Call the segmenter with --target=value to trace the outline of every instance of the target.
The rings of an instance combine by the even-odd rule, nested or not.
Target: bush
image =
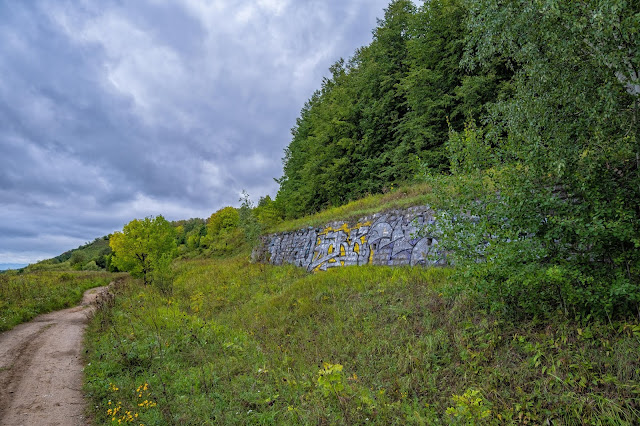
[[[92,260],[84,265],[82,268],[82,270],[87,271],[99,271],[101,268],[97,265],[95,261]]]

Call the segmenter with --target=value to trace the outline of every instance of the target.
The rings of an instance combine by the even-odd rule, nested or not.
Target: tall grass
[[[554,321],[511,323],[477,309],[474,296],[451,281],[447,269],[348,267],[311,275],[297,268],[250,264],[242,257],[178,262],[172,295],[164,295],[133,280],[120,287],[113,306],[100,310],[90,326],[86,388],[96,409],[97,423],[133,420],[146,424],[499,424],[507,423],[600,424],[633,424],[640,421],[640,325],[636,323],[602,323],[559,315]]]
[[[23,322],[28,321],[39,314],[69,307],[80,302],[84,291],[91,288],[107,284],[113,274],[94,272],[49,272],[22,273],[8,272],[0,275],[0,331],[5,331]]]
[[[344,221],[355,220],[365,216],[391,209],[398,209],[421,205],[430,205],[436,201],[433,197],[431,183],[406,185],[394,189],[384,194],[371,195],[351,202],[341,206],[327,209],[315,214],[281,222],[266,230],[273,233],[296,230],[310,226],[315,227],[320,227],[330,222],[340,220]]]

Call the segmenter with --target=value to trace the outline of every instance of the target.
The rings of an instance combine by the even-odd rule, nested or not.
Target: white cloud
[[[211,189],[218,189],[224,187],[224,176],[222,168],[218,165],[213,162],[207,160],[203,160],[200,165],[201,169],[200,176],[200,180],[206,188]]]
[[[91,46],[104,53],[104,80],[112,89],[133,100],[138,114],[147,125],[161,123],[171,119],[185,127],[193,125],[190,115],[179,108],[192,92],[190,76],[181,54],[154,37],[153,33],[138,26],[126,16],[122,16],[118,10],[111,10],[96,16],[71,11],[61,7],[51,12],[55,20],[71,39],[77,43]]]
[[[187,205],[182,205],[174,200],[162,200],[144,194],[138,193],[133,200],[119,206],[127,212],[127,217],[124,221],[123,225],[135,218],[140,219],[149,216],[156,216],[161,215],[168,220],[176,220],[185,219],[193,217],[208,217],[212,212],[208,209],[195,209],[191,206]]]
[[[282,15],[285,10],[288,6],[290,2],[289,0],[258,0],[257,3],[260,7],[269,12],[277,16]]]

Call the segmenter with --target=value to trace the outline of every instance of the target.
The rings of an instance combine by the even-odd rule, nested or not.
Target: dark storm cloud
[[[245,188],[254,198],[275,192],[277,186],[272,179],[281,175],[281,158],[300,108],[318,86],[330,65],[371,40],[371,32],[387,0],[334,0],[330,1],[256,0],[248,3],[213,0],[79,1],[44,0],[0,3],[0,251],[0,262],[30,262],[57,254],[115,230],[133,218],[161,214],[170,219],[205,217],[225,205],[238,205],[239,192]]]

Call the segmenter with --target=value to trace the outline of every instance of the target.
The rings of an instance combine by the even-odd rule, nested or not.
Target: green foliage
[[[248,243],[253,245],[258,239],[262,231],[262,227],[255,214],[255,210],[247,192],[243,190],[242,195],[239,201],[241,202],[241,206],[238,213],[239,213],[238,223],[240,228],[244,231],[245,237]]]
[[[140,424],[436,424],[444,423],[539,424],[635,424],[639,418],[640,373],[635,362],[640,349],[637,320],[624,322],[577,319],[560,314],[545,322],[527,320],[511,322],[480,309],[476,293],[462,292],[459,284],[449,280],[449,269],[366,267],[337,268],[320,274],[308,274],[302,269],[248,263],[246,253],[234,258],[184,261],[176,263],[174,290],[170,296],[132,281],[118,289],[113,308],[101,310],[91,323],[87,345],[86,390],[96,408],[96,423],[107,423],[108,400],[140,414]],[[158,405],[140,411],[137,389],[146,382],[150,391],[144,396]]]
[[[82,270],[85,271],[98,271],[101,269],[97,264],[96,262],[92,260],[93,261],[88,262],[84,265],[82,266]]]
[[[112,278],[111,274],[91,272],[60,272],[43,271],[39,272],[16,273],[8,272],[0,275],[0,332],[10,329],[16,325],[30,320],[40,314],[73,306],[81,301],[83,292],[88,289],[99,286],[106,285]]]
[[[450,132],[449,139],[446,145],[449,159],[451,172],[455,174],[465,174],[488,169],[494,164],[492,147],[484,140],[483,130],[476,127],[475,122],[471,121],[465,125],[464,131],[459,133],[454,130]]]
[[[319,370],[317,382],[324,396],[334,395],[338,397],[342,394],[345,389],[345,384],[346,380],[343,373],[343,365],[337,364],[324,363],[323,368]]]
[[[158,288],[163,294],[170,294],[172,290],[174,277],[174,273],[172,269],[172,258],[171,253],[163,253],[153,264],[153,268],[150,273],[150,280],[156,288]]]
[[[500,60],[509,62],[515,71],[511,94],[488,108],[490,119],[483,130],[470,125],[462,135],[452,131],[449,146],[453,172],[460,173],[456,197],[442,197],[441,246],[456,251],[456,262],[488,298],[492,307],[516,316],[550,314],[558,310],[609,317],[637,314],[640,303],[640,198],[638,96],[634,88],[638,78],[635,72],[640,66],[637,32],[639,3],[586,1],[578,4],[547,1],[529,4],[481,0],[469,2],[471,13],[467,21],[471,31],[466,50],[466,62],[471,66],[486,66]]]
[[[135,219],[124,226],[123,232],[116,232],[111,236],[110,245],[114,253],[111,263],[121,270],[128,271],[135,276],[143,278],[145,284],[149,283],[150,274],[162,261],[163,256],[173,257],[176,248],[175,233],[175,228],[160,215],[156,217],[148,217],[142,220]]]
[[[462,130],[464,120],[485,115],[489,105],[506,92],[512,73],[499,59],[481,69],[471,70],[461,67],[467,30],[464,21],[469,12],[462,0],[441,0],[425,2],[419,9],[410,0],[393,0],[374,31],[373,43],[358,50],[349,61],[339,60],[330,68],[331,77],[324,80],[321,87],[304,106],[292,132],[292,139],[283,159],[284,171],[275,203],[285,218],[295,218],[333,206],[338,206],[366,195],[386,192],[393,186],[413,179],[418,170],[415,162],[407,160],[418,156],[431,173],[446,171],[449,165],[445,146],[450,126],[455,130]]]
[[[453,395],[452,398],[456,406],[447,408],[446,413],[455,419],[455,423],[460,424],[476,425],[478,424],[487,423],[492,411],[485,406],[485,402],[480,394],[480,391],[472,389],[468,389],[461,395]]]
[[[266,197],[261,197],[259,201],[257,206],[253,210],[254,214],[260,224],[262,228],[268,228],[276,224],[281,220],[281,216],[279,210],[275,201],[273,201],[269,195],[265,196]]]
[[[83,265],[86,261],[86,258],[82,252],[76,251],[71,256],[70,261],[70,265],[75,268],[80,269],[81,269]]]
[[[178,245],[186,245],[190,250],[194,250],[198,248],[200,244],[200,238],[206,234],[206,221],[199,218],[190,218],[192,219],[176,221],[172,223],[176,228],[176,241]]]
[[[235,229],[239,223],[239,213],[237,209],[232,207],[225,207],[212,214],[208,220],[206,225],[207,235],[209,239],[211,239],[218,235],[222,231]]]
[[[235,229],[223,231],[212,241],[207,243],[208,247],[206,253],[213,256],[218,256],[222,257],[236,254],[245,248],[247,241],[243,228],[235,228]]]

